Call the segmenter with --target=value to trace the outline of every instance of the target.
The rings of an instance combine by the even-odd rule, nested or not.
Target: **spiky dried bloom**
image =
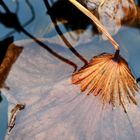
[[[105,54],[105,53],[100,55],[93,58],[88,65],[77,72],[73,74],[72,81],[75,84],[80,84],[81,88],[81,92],[87,90],[87,94],[93,93],[95,96],[99,95],[104,103],[112,103],[112,105],[122,105],[125,111],[125,104],[128,103],[132,103],[137,104],[135,97],[135,94],[138,90],[138,86],[133,75],[132,75],[131,71],[128,66],[128,64],[120,55],[118,59],[114,59],[114,54]]]

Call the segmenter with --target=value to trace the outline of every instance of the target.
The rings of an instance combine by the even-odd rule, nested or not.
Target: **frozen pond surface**
[[[9,91],[2,89],[2,91],[7,97],[10,102],[19,103],[26,103],[26,109],[20,113],[19,117],[17,118],[16,125],[7,139],[10,140],[31,139],[29,140],[39,139],[44,140],[42,139],[54,140],[59,139],[64,140],[69,138],[72,140],[82,139],[87,140],[92,139],[97,140],[102,139],[107,140],[111,138],[113,140],[117,139],[122,140],[129,140],[133,139],[137,140],[139,137],[140,126],[139,122],[140,112],[139,106],[131,105],[127,105],[128,114],[124,113],[122,107],[117,107],[112,110],[112,106],[108,105],[103,108],[101,103],[98,97],[91,95],[87,97],[84,93],[80,95],[80,90],[78,86],[71,84],[71,76],[73,72],[74,68],[70,65],[61,61],[41,47],[34,43],[30,43],[25,40],[16,42],[15,43],[16,45],[25,47],[13,67],[5,83],[10,87]],[[136,70],[140,67],[139,62],[140,57],[139,55],[140,49],[138,45],[140,40],[139,31],[135,29],[130,30],[125,27],[119,34],[123,43],[124,48],[122,50],[122,54],[128,62],[136,76],[140,76],[140,71]],[[42,40],[49,48],[55,50],[59,54],[73,62],[80,68],[83,64],[73,53],[67,49],[62,41],[61,43],[60,37],[55,38]],[[106,43],[100,47],[101,42],[100,42],[98,37],[87,44],[86,48],[82,45],[75,46],[76,50],[78,50],[82,56],[84,56],[88,60],[97,53],[106,52]],[[137,40],[133,41],[129,41],[125,42],[126,39],[124,34],[128,33],[131,37],[133,36],[137,36]],[[112,49],[108,48],[108,52],[112,52]],[[140,97],[137,95],[138,103]],[[136,51],[131,46],[135,47]],[[54,43],[59,42],[57,45]],[[131,57],[132,53],[134,57]]]
[[[9,101],[9,108],[13,107],[16,103],[25,103],[27,108],[19,114],[16,121],[16,125],[9,136],[5,135],[7,140],[64,140],[68,139],[71,140],[117,140],[138,140],[140,136],[140,110],[139,106],[128,106],[128,115],[124,113],[122,108],[118,107],[112,110],[112,107],[108,105],[103,109],[99,99],[91,95],[87,97],[83,94],[80,94],[79,86],[71,85],[71,76],[74,70],[73,66],[59,59],[54,55],[50,54],[47,49],[44,49],[31,40],[25,40],[21,41],[15,42],[16,45],[25,47],[22,53],[14,64],[10,73],[5,83],[10,87],[10,90],[2,89],[2,93],[8,98],[6,99],[3,95],[3,99],[0,105],[0,127],[0,140],[3,140],[7,125],[8,117],[8,104],[7,100]],[[47,38],[42,40],[47,46],[60,55],[74,63],[80,69],[84,64],[78,57],[74,55],[58,35],[51,23],[51,19],[46,13],[47,9],[42,1],[35,0],[31,0],[32,5],[35,13],[35,19],[29,25],[25,26],[25,29],[38,38]],[[60,25],[60,27],[65,36],[79,53],[88,61],[94,56],[103,52],[114,52],[111,44],[107,41],[102,41],[101,37],[97,35],[93,35],[91,31],[91,26],[81,35],[72,32],[68,35],[67,30],[64,26]],[[140,66],[139,62],[140,58],[140,34],[138,28],[134,28],[124,27],[115,37],[121,47],[121,54],[128,62],[130,67],[136,78],[140,77]],[[25,22],[33,16],[26,2],[22,0],[18,3],[20,7],[18,13],[20,21]],[[14,29],[9,28],[5,28],[1,23],[0,28],[1,33],[0,38],[2,38]],[[28,39],[26,35],[22,33],[14,32],[13,34],[15,40]],[[14,12],[16,8],[14,1],[5,0],[5,2],[10,8],[10,10]],[[139,96],[137,96],[137,100],[139,100]]]

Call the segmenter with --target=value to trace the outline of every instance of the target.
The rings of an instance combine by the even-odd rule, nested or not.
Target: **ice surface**
[[[2,89],[3,94],[7,97],[9,104],[24,103],[26,104],[26,108],[17,116],[16,124],[9,136],[6,136],[6,140],[133,140],[131,139],[138,140],[140,136],[140,107],[133,105],[127,105],[128,114],[124,113],[123,108],[119,106],[112,108],[112,106],[107,104],[103,107],[99,98],[92,95],[87,96],[83,93],[80,93],[80,89],[79,86],[71,84],[71,76],[74,69],[69,65],[61,61],[44,49],[35,43],[30,41],[22,41],[14,42],[15,44],[24,47],[23,51],[12,68],[6,81],[6,83],[10,88],[10,90]],[[125,29],[121,31],[119,35],[122,49],[122,54],[128,62],[136,76],[140,76],[140,67],[139,63],[140,55],[139,56],[140,49],[139,45],[140,37],[138,30],[125,28]],[[106,52],[113,51],[106,48],[105,46],[110,46],[107,44],[102,42],[102,46],[99,46],[99,40],[94,38],[92,41],[85,46],[84,42],[74,47],[84,56],[89,59],[93,56],[106,50]],[[46,45],[58,53],[74,62],[79,66],[83,65],[58,38],[45,40]],[[138,94],[137,96],[138,104],[140,98]],[[126,37],[128,33],[130,38]],[[136,39],[131,40],[132,37]]]

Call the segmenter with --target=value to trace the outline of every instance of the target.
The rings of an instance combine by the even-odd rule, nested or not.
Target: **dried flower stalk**
[[[120,48],[119,45],[108,32],[106,29],[100,22],[96,17],[97,16],[95,16],[87,9],[78,2],[79,1],[73,0],[68,0],[74,5],[82,12],[92,20],[97,26],[106,36],[112,44],[117,52],[118,50],[119,52]]]

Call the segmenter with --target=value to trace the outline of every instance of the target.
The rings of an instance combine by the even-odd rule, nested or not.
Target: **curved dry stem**
[[[78,2],[79,1],[73,0],[68,0],[74,5],[82,12],[92,20],[97,26],[107,37],[114,47],[117,52],[119,52],[120,48],[119,45],[113,38],[106,29],[96,17],[87,9]]]

